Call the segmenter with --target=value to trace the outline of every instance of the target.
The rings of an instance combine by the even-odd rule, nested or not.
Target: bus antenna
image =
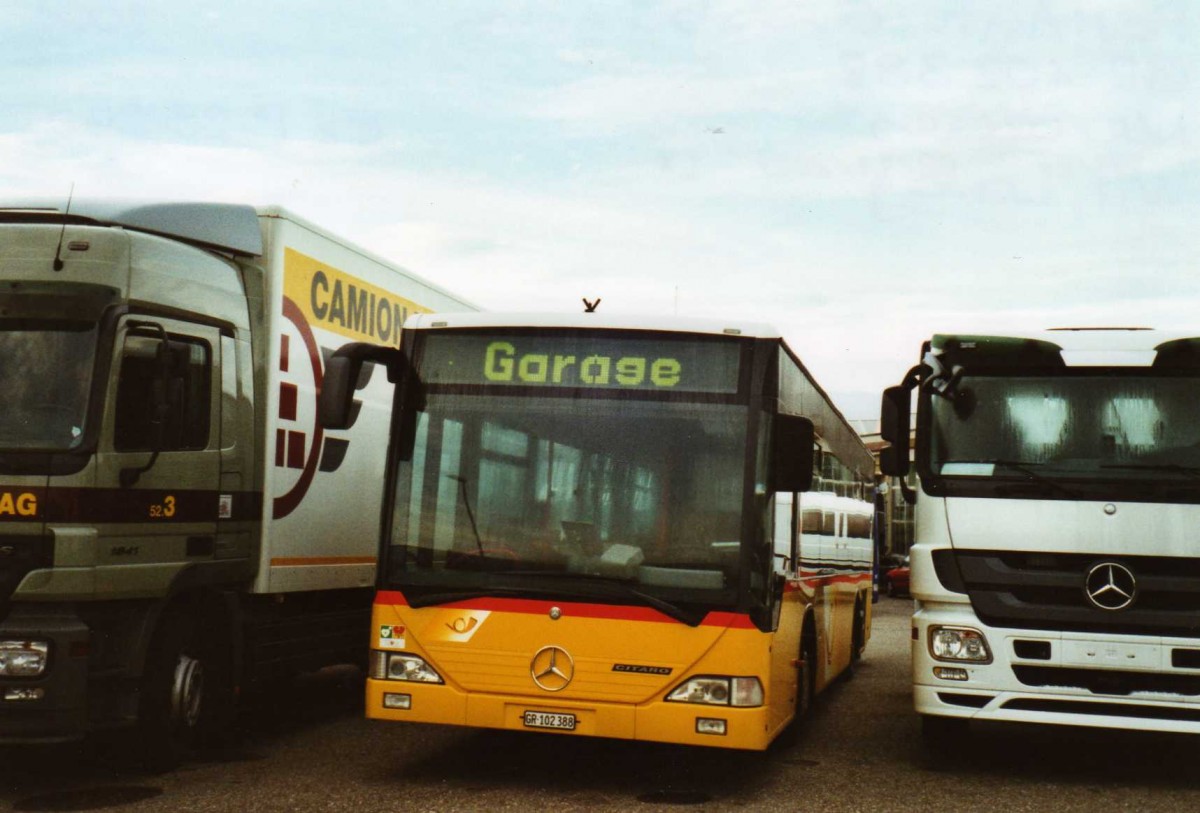
[[[585,307],[584,313],[594,313],[602,300],[598,297],[593,301],[589,301],[585,296],[582,300]]]

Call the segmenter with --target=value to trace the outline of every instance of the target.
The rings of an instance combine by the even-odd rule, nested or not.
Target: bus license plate
[[[576,727],[576,717],[572,714],[555,713],[532,711],[525,711],[523,715],[523,723],[527,727],[573,731]]]

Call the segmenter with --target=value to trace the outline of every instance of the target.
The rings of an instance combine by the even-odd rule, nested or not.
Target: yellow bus
[[[436,314],[410,317],[399,349],[359,344],[344,346],[326,365],[320,417],[329,428],[344,428],[355,420],[355,391],[383,367],[396,388],[388,456],[366,705],[369,718],[763,750],[807,710],[813,696],[858,659],[870,635],[873,461],[867,449],[776,331],[763,325],[602,317],[597,314],[548,317]]]

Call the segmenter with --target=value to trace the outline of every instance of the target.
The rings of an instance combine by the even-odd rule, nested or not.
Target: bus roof
[[[587,313],[452,313],[418,314],[409,317],[405,324],[405,329],[480,328],[510,328],[517,327],[636,330],[723,335],[759,338],[781,338],[779,331],[767,324],[732,320],[724,321],[708,319]]]

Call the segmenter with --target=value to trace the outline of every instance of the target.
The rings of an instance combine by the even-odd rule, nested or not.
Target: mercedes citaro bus
[[[322,420],[335,427],[352,418],[354,385],[366,363],[385,366],[396,388],[386,473],[378,587],[373,616],[366,714],[375,718],[762,750],[804,712],[813,696],[858,657],[869,638],[872,457],[777,333],[760,325],[620,319],[591,314],[563,317],[443,314],[408,320],[399,349],[360,344],[343,347],[329,364],[322,394]]]

